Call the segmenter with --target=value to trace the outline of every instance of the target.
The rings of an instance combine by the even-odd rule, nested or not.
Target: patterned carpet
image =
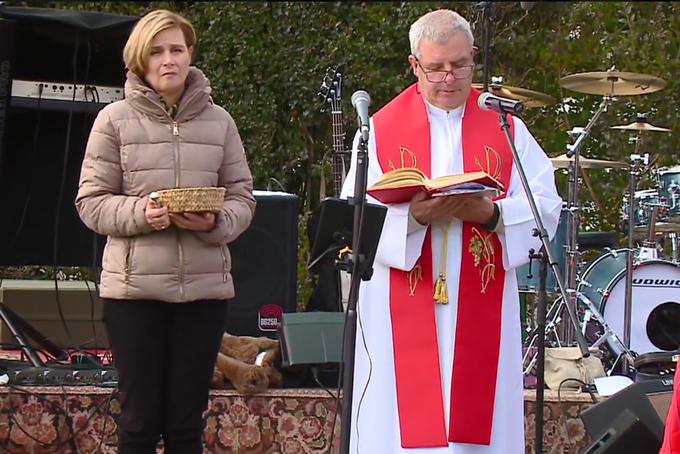
[[[274,454],[323,454],[328,453],[335,413],[335,401],[326,391],[319,389],[280,389],[270,391],[263,395],[245,397],[233,391],[213,390],[206,415],[207,425],[204,435],[204,453],[209,454]],[[121,412],[116,389],[90,386],[74,387],[54,387],[0,387],[0,452],[15,454],[87,454],[116,452],[116,420]],[[589,394],[562,394],[562,402],[558,401],[557,393],[546,390],[544,412],[544,453],[578,454],[591,442],[578,415],[592,404]],[[525,419],[527,454],[533,453],[535,428],[534,421],[535,402],[534,391],[525,392]],[[337,453],[339,449],[340,423],[338,416],[330,453]]]

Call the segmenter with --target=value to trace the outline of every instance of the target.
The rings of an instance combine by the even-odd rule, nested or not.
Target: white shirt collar
[[[462,118],[464,115],[465,104],[462,105],[454,109],[448,110],[440,108],[435,106],[426,100],[425,101],[427,108],[428,117],[441,118]]]

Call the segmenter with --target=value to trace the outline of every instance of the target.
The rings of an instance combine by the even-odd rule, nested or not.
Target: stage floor
[[[327,454],[330,441],[333,445],[330,452],[337,453],[339,449],[340,415],[334,425],[335,399],[323,389],[272,389],[265,394],[247,397],[230,390],[212,390],[206,416],[207,422],[204,434],[204,452],[212,454],[247,454],[288,453]],[[116,388],[86,386],[74,387],[45,386],[37,387],[5,387],[0,387],[0,452],[15,454],[87,454],[116,452],[116,421],[121,412]],[[544,449],[545,453],[578,454],[591,442],[579,417],[581,412],[593,404],[589,394],[562,392],[560,402],[555,391],[546,390],[544,412]],[[526,453],[533,453],[535,434],[535,390],[525,390],[525,407]]]

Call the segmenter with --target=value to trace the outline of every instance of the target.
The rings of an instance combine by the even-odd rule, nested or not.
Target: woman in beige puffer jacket
[[[102,263],[100,294],[104,302],[104,320],[119,376],[122,410],[119,422],[119,454],[154,451],[161,435],[167,452],[202,453],[201,437],[211,375],[226,320],[226,300],[234,296],[228,245],[250,225],[255,209],[251,175],[234,119],[222,108],[212,102],[209,82],[200,70],[190,65],[196,39],[193,27],[181,16],[161,9],[148,14],[138,22],[125,47],[124,58],[128,70],[124,100],[110,104],[99,113],[92,128],[82,167],[76,206],[83,222],[97,233],[108,236]],[[149,200],[149,194],[160,189],[215,186],[227,188],[222,209],[219,213],[171,213]]]

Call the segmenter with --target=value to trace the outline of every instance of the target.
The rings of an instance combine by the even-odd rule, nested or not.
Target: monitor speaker
[[[658,454],[659,450],[661,446],[661,442],[645,423],[631,411],[625,408],[619,415],[616,415],[605,432],[592,444],[584,451],[584,454],[620,454],[625,453],[648,454]]]
[[[672,376],[664,379],[639,382],[632,384],[584,411],[581,416],[587,431],[595,441],[586,452],[590,454],[610,454],[626,452],[634,452],[638,454],[657,454],[661,446],[664,433],[664,422],[672,396],[673,388],[673,381]],[[620,449],[628,446],[631,450]],[[639,439],[642,444],[637,445]]]
[[[264,336],[275,338],[284,313],[296,312],[297,302],[297,281],[298,199],[296,195],[278,192],[255,191],[257,205],[253,221],[247,230],[229,245],[232,261],[232,274],[235,290],[235,297],[228,302],[226,331],[233,335]]]

